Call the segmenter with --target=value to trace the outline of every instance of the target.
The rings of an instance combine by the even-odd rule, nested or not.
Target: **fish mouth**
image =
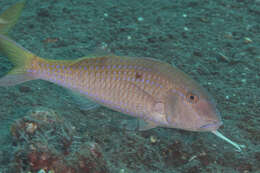
[[[209,130],[215,130],[219,128],[222,124],[222,121],[214,121],[216,122],[212,122],[201,126],[200,129]]]

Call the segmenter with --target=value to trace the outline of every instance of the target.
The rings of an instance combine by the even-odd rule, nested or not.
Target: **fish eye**
[[[199,96],[198,96],[195,94],[191,92],[189,92],[186,96],[186,98],[188,102],[193,104],[198,102],[199,100]]]

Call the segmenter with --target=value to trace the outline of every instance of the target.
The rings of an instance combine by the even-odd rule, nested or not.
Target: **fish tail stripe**
[[[35,77],[31,75],[30,74],[36,69],[31,69],[27,67],[30,67],[33,60],[36,59],[40,58],[31,53],[7,37],[3,35],[0,35],[0,53],[2,53],[7,56],[10,61],[14,64],[14,67],[7,75],[0,79],[0,86],[11,86],[28,81],[36,79],[35,78]],[[36,73],[40,73],[37,70]]]
[[[27,68],[32,65],[31,64],[33,59],[37,58],[37,56],[36,56],[16,43],[12,40],[11,41],[8,37],[1,35],[0,36],[0,52],[7,56],[8,58],[15,66],[14,69],[9,73],[17,73],[26,72]]]

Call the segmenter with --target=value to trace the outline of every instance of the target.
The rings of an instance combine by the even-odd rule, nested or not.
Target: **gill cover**
[[[175,112],[178,100],[178,95],[177,93],[172,91],[168,91],[166,99],[165,106],[166,119],[169,124],[176,125],[177,127],[176,118],[177,118],[175,114],[174,116],[174,112]]]

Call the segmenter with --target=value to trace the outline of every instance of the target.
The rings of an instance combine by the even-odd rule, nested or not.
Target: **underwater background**
[[[99,54],[97,49],[101,48],[118,55],[125,55],[139,57],[152,57],[175,65],[197,81],[208,90],[216,100],[223,119],[223,124],[220,129],[223,134],[236,142],[248,146],[241,152],[237,152],[233,146],[209,133],[201,133],[191,132],[175,129],[157,128],[146,131],[129,131],[120,129],[118,124],[128,117],[104,107],[99,107],[87,110],[78,105],[77,101],[63,88],[49,82],[38,80],[28,82],[9,88],[0,87],[0,173],[32,172],[111,173],[187,173],[208,172],[241,173],[260,173],[260,0],[221,0],[217,1],[203,0],[105,0],[33,0],[26,3],[19,21],[9,33],[10,37],[35,54],[42,57],[57,59],[74,59],[91,54]],[[0,54],[0,76],[4,76],[13,66],[7,58]],[[0,0],[0,13],[6,9],[18,1],[12,0]]]

